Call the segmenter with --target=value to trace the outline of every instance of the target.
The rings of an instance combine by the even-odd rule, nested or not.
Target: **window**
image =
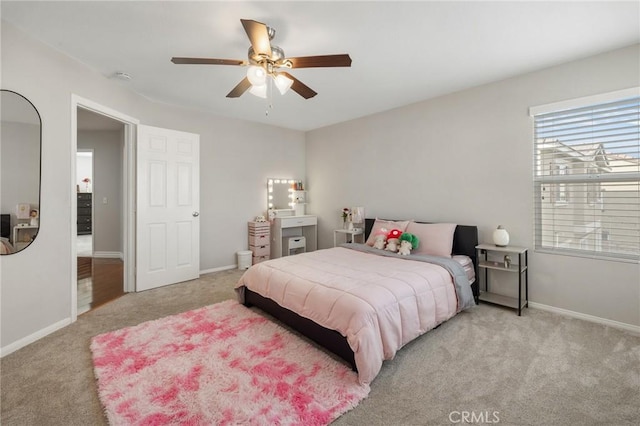
[[[582,256],[593,256],[629,260],[640,260],[640,92],[637,88],[594,97],[530,108],[534,121],[534,143],[535,249],[545,251]]]

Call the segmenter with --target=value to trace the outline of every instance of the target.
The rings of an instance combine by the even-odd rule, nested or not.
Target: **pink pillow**
[[[417,250],[412,250],[412,254],[418,254],[431,255],[451,258],[454,233],[457,225],[449,223],[426,224],[410,222],[405,232],[416,235],[419,239],[419,246]]]
[[[385,234],[394,229],[398,229],[404,233],[410,221],[391,221],[376,219],[375,221],[368,239],[367,238],[366,244],[372,247],[375,241],[375,236],[377,232],[383,229],[386,230]]]

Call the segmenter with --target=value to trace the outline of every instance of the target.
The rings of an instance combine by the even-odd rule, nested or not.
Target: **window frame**
[[[584,240],[577,241],[578,246],[564,247],[558,238],[564,230],[555,231],[554,226],[558,219],[552,219],[550,228],[543,224],[544,197],[548,195],[553,210],[558,209],[571,208],[572,199],[570,185],[575,184],[579,185],[584,184],[585,192],[583,205],[605,213],[605,189],[602,185],[610,182],[623,183],[628,182],[635,186],[640,182],[640,170],[636,172],[602,173],[597,166],[586,166],[584,172],[573,175],[567,162],[558,157],[544,158],[538,154],[543,142],[536,138],[536,116],[568,110],[599,105],[631,98],[640,98],[640,86],[628,89],[532,107],[528,110],[532,120],[533,161],[534,209],[534,251],[553,254],[593,258],[625,262],[640,263],[640,235],[636,253],[624,253],[612,251],[601,251],[596,249],[583,249],[587,245]],[[543,238],[544,232],[548,241],[549,233],[554,233],[549,244]],[[605,233],[603,229],[601,237],[604,241]],[[637,196],[640,201],[640,185]],[[640,216],[640,202],[637,212]],[[556,142],[568,146],[560,140]],[[577,199],[578,206],[581,201]],[[632,199],[631,206],[635,204]]]

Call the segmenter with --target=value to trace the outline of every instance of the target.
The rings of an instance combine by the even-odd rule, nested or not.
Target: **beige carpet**
[[[370,396],[355,409],[340,417],[334,425],[449,425],[466,418],[508,425],[640,425],[640,337],[616,329],[529,309],[519,318],[512,311],[488,305],[482,305],[461,314],[403,348],[392,361],[385,362],[381,373],[372,384]],[[242,272],[234,270],[205,275],[201,279],[136,294],[129,294],[82,316],[77,322],[2,359],[1,364],[1,425],[95,425],[106,424],[97,395],[89,348],[89,339],[97,334],[188,310],[234,297],[233,286]]]

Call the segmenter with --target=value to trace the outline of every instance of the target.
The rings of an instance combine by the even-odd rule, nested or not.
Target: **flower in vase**
[[[91,180],[89,177],[85,177],[82,181],[84,184],[85,182],[85,191],[88,192],[89,192],[89,187]]]
[[[350,213],[351,215],[351,210],[348,208],[343,208],[342,210],[342,214],[343,222],[346,222],[349,217]]]

